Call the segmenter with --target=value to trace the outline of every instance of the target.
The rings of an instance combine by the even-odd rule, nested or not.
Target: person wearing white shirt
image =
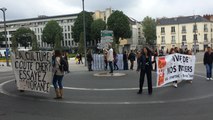
[[[113,73],[113,61],[114,59],[113,54],[113,50],[111,46],[108,48],[110,48],[107,54],[107,59],[109,63],[110,71],[110,73]]]

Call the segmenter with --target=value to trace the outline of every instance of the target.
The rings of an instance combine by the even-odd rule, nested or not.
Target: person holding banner
[[[179,52],[179,50],[176,46],[175,48],[171,48],[170,51],[169,55],[170,54],[174,54]],[[178,83],[179,82],[175,81],[174,80],[173,85],[176,89],[178,87]]]
[[[60,68],[62,56],[60,51],[56,50],[55,53],[55,58],[52,59],[55,59],[53,66],[55,71],[54,70],[53,82],[52,82],[55,89],[55,91],[56,97],[53,99],[62,99],[63,93],[63,87],[62,82],[64,74],[64,70],[63,72]]]
[[[148,92],[150,96],[152,93],[152,63],[151,59],[152,61],[151,53],[147,47],[144,47],[141,52],[142,52],[141,58],[140,61],[140,75],[139,86],[139,90],[137,94],[142,94],[144,81],[145,74],[146,74],[148,83]]]
[[[211,48],[212,47],[207,47],[207,50],[204,55],[203,62],[206,68],[206,74],[207,78],[205,79],[209,80],[213,80],[212,77],[212,69],[213,55]]]

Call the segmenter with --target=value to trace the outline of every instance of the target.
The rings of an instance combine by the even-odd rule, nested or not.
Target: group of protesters
[[[148,90],[149,95],[153,94],[152,93],[152,71],[157,69],[156,65],[155,65],[154,69],[152,64],[156,64],[156,59],[159,55],[157,51],[158,50],[152,50],[147,47],[145,47],[139,51],[135,53],[132,49],[130,53],[125,52],[124,50],[123,57],[123,68],[124,70],[128,70],[128,59],[130,62],[130,70],[133,70],[134,65],[134,61],[137,61],[137,67],[136,71],[140,72],[139,85],[139,89],[138,94],[142,94],[143,90],[143,86],[145,77],[145,75],[147,76]],[[62,80],[63,79],[64,71],[61,71],[59,65],[60,67],[61,62],[60,62],[62,58],[66,59],[67,61],[67,57],[66,53],[61,54],[60,52],[56,51],[55,50],[55,54],[53,56],[53,61],[55,61],[53,65],[55,69],[55,73],[53,79],[53,85],[55,89],[56,95],[56,99],[61,99],[63,95],[63,91]],[[104,49],[104,54],[105,70],[107,70],[109,64],[110,72],[108,73],[113,73],[113,70],[119,70],[117,63],[118,58],[116,53],[110,45],[109,49]],[[208,46],[207,50],[204,55],[203,62],[206,68],[207,78],[207,80],[213,80],[212,77],[212,68],[213,56],[212,49]],[[192,55],[192,51],[188,49],[183,50],[177,47],[174,47],[169,50],[166,55],[177,53],[189,55]],[[92,67],[93,58],[91,50],[88,50],[87,54],[88,70],[93,72]],[[173,81],[173,85],[176,89],[178,86],[178,81]],[[192,80],[189,80],[189,83],[192,83]],[[154,60],[153,58],[154,55]],[[68,65],[68,60],[67,63]]]

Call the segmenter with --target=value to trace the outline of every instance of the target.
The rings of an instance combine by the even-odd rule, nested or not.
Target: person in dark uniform
[[[93,57],[91,51],[92,50],[88,50],[87,57],[88,67],[88,71],[93,71],[92,68]]]
[[[128,52],[124,51],[123,56],[123,68],[124,70],[128,70],[128,60],[127,53]]]
[[[142,94],[143,90],[143,87],[145,75],[146,73],[148,84],[148,92],[150,96],[152,93],[152,66],[151,53],[147,47],[144,47],[141,52],[142,52],[141,58],[140,61],[140,76],[139,85],[139,89],[138,94]]]

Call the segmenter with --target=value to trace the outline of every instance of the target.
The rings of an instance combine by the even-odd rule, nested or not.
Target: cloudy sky
[[[85,0],[85,9],[88,11],[103,10],[106,8],[110,7],[115,10],[121,10],[127,15],[134,18],[140,22],[145,16],[150,16],[154,18],[165,17],[186,16],[195,14],[200,15],[209,14],[213,14],[213,0]],[[82,9],[82,0],[0,0],[0,7],[7,7],[6,15],[6,19],[9,20],[19,19],[26,18],[33,18],[39,15],[45,15],[49,16],[66,14],[79,13]],[[2,21],[2,16],[0,11],[0,21]]]

